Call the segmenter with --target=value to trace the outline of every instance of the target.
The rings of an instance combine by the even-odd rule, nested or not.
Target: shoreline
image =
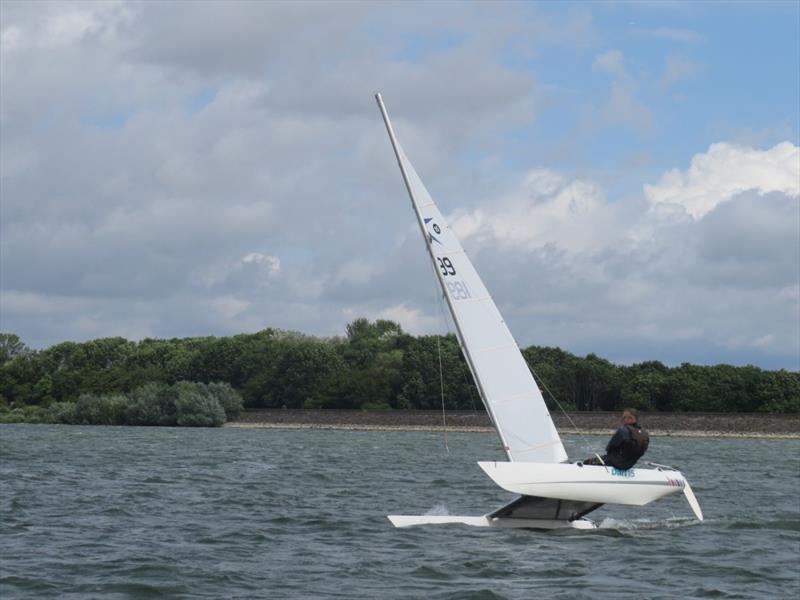
[[[246,410],[238,420],[226,423],[224,427],[235,428],[364,431],[486,432],[494,431],[486,413],[477,411],[455,411],[445,414],[444,425],[441,411],[398,410],[392,411],[272,409]],[[653,437],[705,437],[773,439],[800,439],[800,415],[747,414],[733,413],[652,413],[640,415],[642,424]],[[604,436],[611,435],[618,425],[620,415],[616,412],[572,412],[552,415],[560,435],[581,435]]]
[[[494,428],[478,427],[457,427],[401,425],[391,426],[347,424],[269,423],[252,423],[230,422],[223,425],[224,428],[285,430],[348,431],[410,431],[460,433],[494,433]],[[705,437],[749,439],[800,439],[800,433],[768,433],[758,432],[742,433],[711,431],[699,431],[679,430],[671,431],[647,430],[652,437]],[[607,436],[613,434],[614,430],[558,430],[560,435]]]

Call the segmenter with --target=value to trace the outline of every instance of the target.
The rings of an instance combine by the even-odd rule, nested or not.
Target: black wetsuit
[[[601,458],[604,464],[620,469],[625,470],[632,468],[647,449],[649,442],[649,436],[645,430],[640,427],[637,423],[629,425],[624,425],[617,430],[606,447],[606,454]],[[582,462],[586,464],[601,464],[595,457]]]

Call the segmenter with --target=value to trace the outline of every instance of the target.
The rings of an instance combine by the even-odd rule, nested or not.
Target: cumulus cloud
[[[267,273],[278,273],[280,270],[280,259],[274,256],[268,256],[254,251],[253,253],[249,253],[242,257],[241,262],[244,264],[251,264],[263,266]]]
[[[1,38],[3,52],[61,49],[78,44],[87,37],[112,32],[126,17],[127,11],[124,5],[118,2],[80,2],[72,3],[43,1],[36,4],[38,10],[29,12],[13,2],[4,3],[4,13],[13,24],[3,28]]]
[[[800,197],[800,148],[789,142],[784,142],[768,150],[760,150],[724,143],[712,144],[706,153],[698,154],[693,157],[689,168],[684,172],[674,169],[664,174],[657,184],[644,186],[645,197],[654,209],[681,209],[695,219],[701,218],[721,203],[731,199],[737,194],[749,190],[755,190],[760,194],[776,191],[795,198]]]
[[[527,250],[550,244],[573,250],[589,247],[594,243],[599,220],[605,219],[602,213],[606,202],[602,190],[590,182],[579,180],[569,180],[555,171],[544,169],[536,169],[527,173],[517,188],[473,211],[455,213],[452,225],[457,235],[465,239],[473,239],[479,247],[487,245]]]
[[[608,97],[604,103],[598,107],[592,107],[584,117],[585,126],[589,128],[600,126],[626,126],[644,133],[649,132],[652,128],[653,117],[651,111],[638,97],[638,85],[626,67],[623,52],[613,49],[596,56],[592,65],[593,71],[607,74],[611,76],[611,87]]]
[[[413,335],[422,335],[441,330],[443,323],[441,315],[430,315],[417,308],[408,307],[405,303],[401,303],[384,308],[377,312],[368,315],[368,318],[391,320],[401,324],[403,330]]]
[[[609,201],[597,185],[585,180],[572,180],[552,171],[532,171],[500,200],[482,202],[475,210],[449,215],[455,231],[461,236],[516,334],[546,344],[591,348],[613,330],[620,348],[649,345],[669,354],[670,348],[694,344],[724,355],[752,352],[788,355],[796,354],[800,323],[800,207],[797,187],[800,174],[795,147],[788,143],[763,152],[720,143],[692,161],[694,169],[666,173],[659,184],[646,186],[644,197],[626,202]],[[669,210],[654,210],[676,204],[681,208],[682,219]],[[697,355],[692,360],[707,362],[710,358]],[[703,212],[690,212],[701,205]]]
[[[43,3],[8,2],[3,4],[2,101],[2,284],[7,293],[87,299],[95,314],[118,315],[96,309],[95,298],[117,303],[148,302],[154,316],[141,333],[149,336],[169,321],[168,331],[203,329],[232,332],[253,327],[252,317],[260,313],[261,326],[278,324],[319,333],[340,332],[343,306],[376,312],[364,300],[371,278],[381,276],[396,242],[382,228],[363,225],[406,214],[407,204],[385,202],[387,189],[396,189],[397,175],[372,97],[374,90],[388,87],[397,119],[423,164],[434,165],[464,138],[465,122],[488,131],[530,119],[531,75],[499,66],[492,54],[504,41],[477,35],[432,53],[425,66],[395,53],[419,24],[419,18],[409,18],[404,27],[389,27],[377,45],[364,21],[369,13],[375,27],[384,27],[393,6],[356,3]],[[59,331],[41,323],[16,321],[20,304],[9,300],[3,308],[4,323],[19,324],[20,334],[35,346],[58,341]],[[528,32],[505,15],[494,15],[518,41]],[[405,284],[387,278],[378,302],[391,295]],[[168,317],[178,296],[184,299],[181,319]],[[427,19],[428,28],[450,21],[445,13]],[[427,107],[416,101],[419,89],[426,89]]]

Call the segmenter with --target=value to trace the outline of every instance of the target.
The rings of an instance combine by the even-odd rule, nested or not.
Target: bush
[[[367,402],[362,405],[362,410],[375,410],[388,411],[392,410],[391,406],[385,402]]]
[[[76,404],[73,402],[55,402],[48,408],[50,421],[55,423],[72,424],[76,422]]]
[[[0,424],[6,424],[25,423],[30,422],[27,417],[27,413],[28,411],[22,408],[16,408],[0,411]]]
[[[174,426],[177,422],[176,392],[169,386],[163,383],[151,382],[133,391],[125,411],[125,422],[129,425],[157,425]]]
[[[55,423],[96,425],[221,426],[226,420],[238,417],[243,408],[242,397],[228,383],[194,383],[183,381],[172,386],[159,382],[150,382],[136,389],[128,395],[116,394],[82,394],[76,402],[54,402],[47,407],[31,405],[18,407],[12,403],[10,407],[0,396],[0,423]]]
[[[326,401],[324,398],[317,396],[318,397],[307,398],[303,403],[302,409],[318,409],[325,408]]]
[[[186,382],[180,382],[174,386],[177,391],[176,407],[177,411],[177,424],[181,426],[207,427],[220,426],[225,422],[225,411],[218,401],[204,385]]]
[[[119,425],[124,424],[125,420],[125,415],[124,415],[127,399],[124,395],[119,394],[103,395],[97,395],[83,394],[79,398],[75,406],[75,424],[104,425]]]
[[[45,423],[50,422],[48,413],[44,408],[37,406],[24,406],[0,410],[0,424],[27,423]]]
[[[241,395],[237,392],[227,383],[214,382],[206,385],[206,388],[222,407],[225,413],[226,420],[229,421],[236,419],[240,414],[243,409],[243,401]]]

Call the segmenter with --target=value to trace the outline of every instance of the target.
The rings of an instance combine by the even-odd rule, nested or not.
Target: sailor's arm
[[[612,437],[608,443],[606,447],[606,452],[609,453],[615,449],[621,447],[626,440],[629,436],[629,433],[626,427],[623,426],[618,429]]]

